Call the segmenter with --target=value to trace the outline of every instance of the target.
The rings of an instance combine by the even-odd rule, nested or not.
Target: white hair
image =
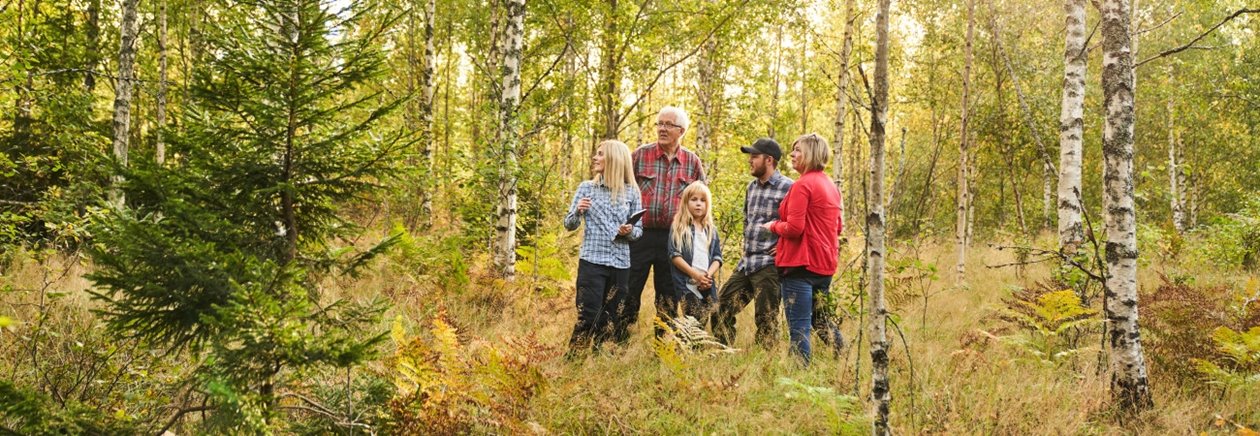
[[[667,113],[675,115],[677,124],[685,130],[689,128],[690,121],[688,113],[684,109],[673,106],[666,106],[661,108],[658,114],[658,117]]]

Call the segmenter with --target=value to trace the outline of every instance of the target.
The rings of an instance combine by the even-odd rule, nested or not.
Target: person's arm
[[[572,231],[577,229],[580,223],[581,217],[577,210],[579,201],[584,197],[585,191],[584,193],[585,182],[578,187],[575,193],[569,209],[563,220],[563,225],[566,230]]]
[[[723,263],[723,258],[722,258],[720,237],[715,228],[710,244],[710,265],[707,271],[708,276],[711,278],[716,276],[717,271]]]
[[[634,241],[640,238],[643,232],[643,216],[640,219],[636,221],[627,237],[628,240]],[[636,189],[631,191],[630,209],[631,213],[635,212],[643,208],[642,206],[641,193]]]
[[[793,239],[799,238],[804,234],[806,216],[809,200],[809,194],[806,186],[798,182],[789,191],[783,201],[782,213],[778,221],[772,223],[770,230],[782,237]]]

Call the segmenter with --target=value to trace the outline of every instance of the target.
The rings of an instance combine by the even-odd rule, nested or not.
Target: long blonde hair
[[[603,173],[595,174],[592,180],[597,183],[602,183],[611,190],[611,199],[620,200],[627,189],[638,190],[635,181],[630,152],[628,147],[624,142],[609,139],[601,142],[598,147],[603,149],[605,157]]]
[[[704,230],[704,246],[696,248],[707,250],[709,242],[715,233],[715,227],[712,214],[712,195],[708,187],[701,181],[695,181],[686,187],[681,194],[681,199],[671,226],[671,235],[675,247],[681,248],[689,246],[693,240],[687,236],[695,223],[699,224]],[[691,213],[687,204],[691,198],[698,195],[703,196],[706,203],[705,215],[702,222],[697,223]]]

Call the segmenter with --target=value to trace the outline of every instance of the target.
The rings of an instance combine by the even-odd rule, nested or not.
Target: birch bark
[[[1064,57],[1065,61],[1060,120],[1060,158],[1058,188],[1058,229],[1060,250],[1065,253],[1075,253],[1084,239],[1082,220],[1081,189],[1081,180],[1083,128],[1083,116],[1086,68],[1085,50],[1086,34],[1086,19],[1085,0],[1066,0],[1064,4],[1066,21],[1066,32]]]
[[[871,334],[870,340],[872,364],[872,398],[875,409],[875,420],[873,433],[880,436],[890,434],[889,413],[891,400],[888,367],[888,346],[886,330],[887,309],[884,301],[885,243],[884,239],[885,223],[883,196],[884,174],[884,148],[887,117],[888,75],[888,35],[890,0],[880,0],[876,24],[877,39],[876,44],[876,58],[870,136],[871,155],[870,160],[870,212],[866,219],[867,228],[868,284],[871,297]]]
[[[516,245],[517,193],[516,183],[517,163],[516,150],[518,141],[516,112],[521,92],[521,73],[520,66],[523,44],[523,29],[525,9],[525,0],[506,0],[506,8],[504,58],[502,69],[502,91],[499,107],[499,115],[502,162],[500,166],[496,231],[495,258],[495,267],[501,277],[509,281],[515,278]]]
[[[1130,43],[1130,7],[1127,0],[1103,0],[1102,39],[1103,59],[1102,80],[1105,114],[1103,135],[1104,173],[1104,217],[1107,240],[1105,252],[1108,273],[1105,287],[1112,398],[1122,410],[1140,410],[1154,407],[1148,383],[1138,319],[1137,260],[1138,256],[1133,182],[1134,130],[1135,123],[1133,58]]]

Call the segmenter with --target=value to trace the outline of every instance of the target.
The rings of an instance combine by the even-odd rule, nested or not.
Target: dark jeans
[[[570,352],[598,347],[601,343],[609,339],[611,334],[611,321],[615,319],[624,304],[625,290],[627,286],[628,270],[591,263],[580,259],[577,277],[577,290],[576,295],[577,321],[570,340]]]
[[[748,274],[737,270],[721,289],[713,329],[715,338],[728,346],[733,346],[736,335],[736,315],[740,312],[751,302],[756,301],[755,307],[756,343],[763,347],[771,347],[778,340],[780,306],[781,300],[780,280],[777,269],[772,265]]]
[[[677,317],[678,300],[675,295],[672,278],[669,255],[667,251],[668,229],[644,229],[642,236],[631,244],[631,266],[629,270],[629,286],[625,301],[625,305],[615,329],[616,339],[622,341],[628,339],[628,326],[636,324],[641,304],[641,296],[650,271],[652,272],[655,295],[655,306],[658,320],[668,323],[669,319]]]
[[[690,316],[694,318],[698,321],[701,328],[707,328],[709,319],[716,307],[716,293],[712,289],[698,291],[704,296],[703,300],[697,297],[689,291],[685,291],[681,301],[681,311],[684,316]]]
[[[831,320],[832,317],[820,312],[815,320],[815,312],[820,309],[815,304],[815,293],[820,297],[829,293],[831,277],[805,272],[801,272],[782,278],[782,292],[784,308],[788,326],[792,352],[802,359],[807,367],[811,359],[810,335],[812,326],[817,323],[822,323],[820,334],[824,336],[824,342],[832,342],[833,347],[842,345],[838,329]],[[833,342],[832,339],[840,339]]]

